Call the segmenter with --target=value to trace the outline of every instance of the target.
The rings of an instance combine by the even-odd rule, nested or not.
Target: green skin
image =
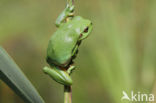
[[[48,46],[47,53],[47,61],[51,68],[47,67],[44,67],[43,70],[48,75],[57,82],[62,84],[65,85],[72,85],[72,80],[70,76],[71,72],[71,71],[76,67],[71,65],[73,59],[75,58],[78,51],[78,47],[79,47],[81,41],[87,37],[92,30],[92,24],[90,20],[87,20],[79,16],[77,16],[73,17],[74,6],[71,6],[67,5],[67,6],[57,19],[56,22],[56,26],[59,27],[55,33],[54,33],[50,39]],[[52,68],[54,69],[51,69]]]

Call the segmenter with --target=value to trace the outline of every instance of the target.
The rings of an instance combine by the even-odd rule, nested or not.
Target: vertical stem
[[[73,87],[69,86],[64,85],[64,103],[72,103],[72,88]],[[74,4],[74,0],[67,0],[67,4],[70,6],[73,6]],[[70,74],[70,73],[69,72],[69,74]]]
[[[71,86],[64,86],[64,103],[72,103],[72,91]]]
[[[74,0],[67,0],[67,4],[71,5],[70,6],[74,5]]]

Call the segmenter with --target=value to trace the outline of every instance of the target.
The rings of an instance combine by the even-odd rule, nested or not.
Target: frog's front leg
[[[72,65],[68,68],[67,72],[70,76],[72,72],[74,70],[75,70],[76,67]]]
[[[58,17],[55,24],[56,24],[57,27],[61,26],[60,25],[64,23],[70,19],[74,16],[74,5],[70,5],[68,3],[66,7]]]
[[[72,85],[72,80],[68,73],[67,72],[60,69],[56,66],[53,66],[52,69],[48,67],[44,67],[43,69],[44,73],[48,74],[52,79],[59,83],[63,84],[64,85],[68,85],[68,86]]]

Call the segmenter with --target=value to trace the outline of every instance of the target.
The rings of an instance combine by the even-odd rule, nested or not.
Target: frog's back
[[[63,25],[59,28],[57,30],[52,36],[49,42],[47,52],[47,62],[48,60],[49,64],[53,64],[61,66],[67,66],[67,65],[70,61],[72,56],[72,52],[76,44],[79,37],[79,36],[73,28],[69,28],[70,26],[70,24],[65,24]]]

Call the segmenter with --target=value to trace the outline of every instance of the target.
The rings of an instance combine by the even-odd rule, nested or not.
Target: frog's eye
[[[87,33],[88,32],[88,28],[89,27],[85,28],[84,33]]]

